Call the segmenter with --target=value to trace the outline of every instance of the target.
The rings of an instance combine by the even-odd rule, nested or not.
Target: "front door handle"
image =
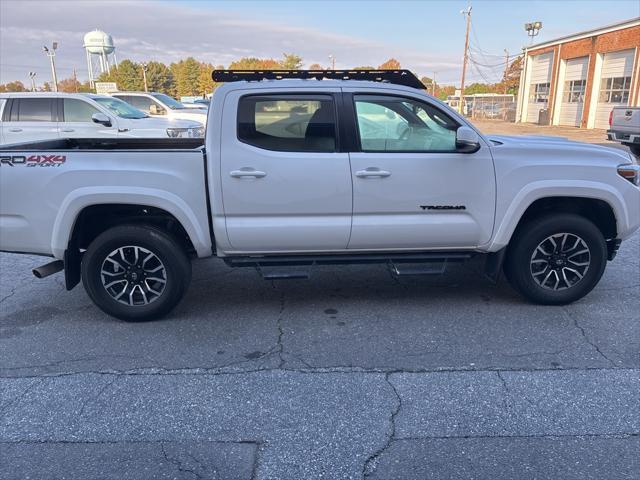
[[[60,130],[63,132],[74,132],[75,130],[71,128],[64,128]]]
[[[360,178],[377,177],[381,178],[390,176],[391,172],[374,167],[370,167],[364,170],[357,171],[355,175]]]
[[[24,130],[20,128],[10,128],[9,131],[12,132],[21,132]]]
[[[239,170],[235,170],[230,172],[230,176],[236,178],[262,178],[266,176],[266,172],[256,170],[248,167],[245,167]]]

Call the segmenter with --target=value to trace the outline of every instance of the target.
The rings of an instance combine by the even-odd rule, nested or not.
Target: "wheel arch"
[[[534,182],[518,194],[502,216],[502,221],[496,224],[494,239],[486,250],[493,252],[497,251],[507,246],[519,226],[538,215],[553,212],[572,213],[581,215],[590,220],[597,225],[606,240],[614,240],[620,233],[628,228],[629,222],[628,213],[624,202],[619,193],[612,188],[599,183],[583,182],[569,185],[565,184],[538,189]]]

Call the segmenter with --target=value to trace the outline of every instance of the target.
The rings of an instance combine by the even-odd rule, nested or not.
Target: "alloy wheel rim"
[[[573,287],[583,279],[589,269],[591,258],[591,252],[585,241],[578,235],[571,233],[564,232],[547,236],[535,249],[530,260],[530,272],[535,282],[542,288],[555,291],[565,290]]]
[[[130,245],[117,248],[107,255],[101,266],[100,276],[103,287],[113,299],[127,306],[145,306],[157,300],[163,294],[166,284],[167,278],[165,266],[158,256],[149,250],[139,246]]]

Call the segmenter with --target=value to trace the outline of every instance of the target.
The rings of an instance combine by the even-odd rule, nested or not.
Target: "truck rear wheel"
[[[600,279],[605,269],[607,258],[606,242],[601,232],[593,223],[581,216],[570,214],[552,214],[532,220],[518,229],[508,248],[504,266],[506,275],[513,287],[531,301],[542,304],[559,305],[571,303],[583,297],[593,289]]]
[[[82,279],[84,287],[92,301],[105,313],[126,321],[141,321],[157,319],[171,311],[179,302],[187,289],[191,276],[191,263],[184,250],[171,236],[155,228],[147,226],[124,225],[109,229],[98,236],[89,246],[82,259]]]

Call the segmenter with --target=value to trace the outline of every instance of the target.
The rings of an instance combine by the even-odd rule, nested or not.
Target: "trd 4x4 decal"
[[[66,155],[32,155],[28,156],[22,155],[0,155],[0,165],[16,166],[39,167],[58,167],[66,162]]]

